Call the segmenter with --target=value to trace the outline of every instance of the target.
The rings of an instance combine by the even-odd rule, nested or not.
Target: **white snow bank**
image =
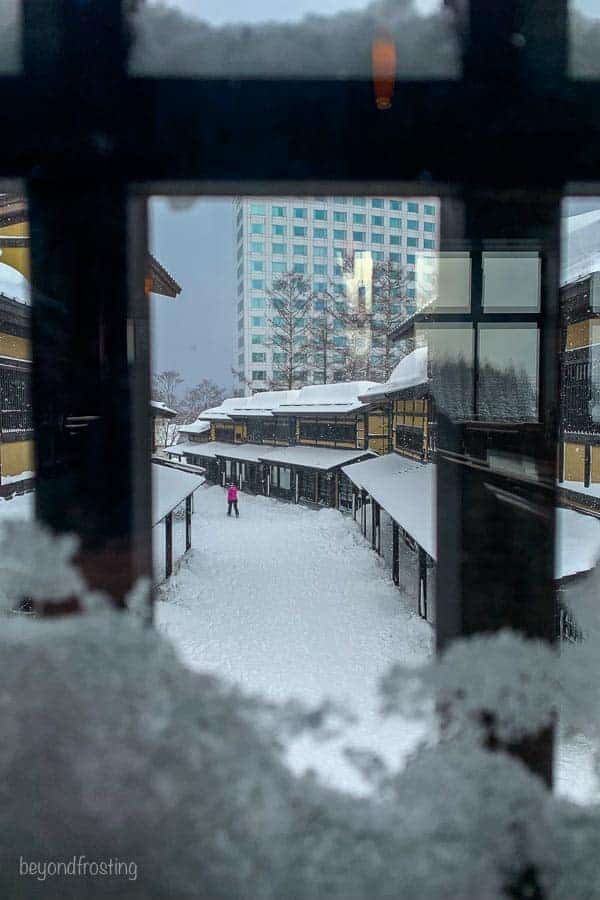
[[[33,491],[28,493],[17,495],[9,499],[0,498],[0,523],[10,519],[18,519],[31,520],[34,516],[34,506],[35,496]]]
[[[157,624],[174,642],[186,662],[195,669],[213,672],[252,692],[257,692],[276,702],[296,697],[310,704],[322,704],[327,698],[343,705],[358,717],[337,740],[318,745],[308,736],[298,738],[287,751],[290,764],[298,773],[314,767],[328,784],[363,793],[369,788],[343,755],[347,743],[369,748],[394,765],[408,754],[424,735],[425,726],[407,718],[383,721],[378,713],[377,683],[392,662],[402,659],[406,664],[421,664],[430,657],[432,629],[404,605],[386,570],[361,537],[352,521],[333,510],[316,511],[264,497],[240,496],[240,519],[233,521],[226,516],[225,491],[217,487],[203,488],[194,518],[194,550],[184,566],[170,579],[163,593],[168,602],[156,604]]]
[[[0,483],[3,485],[19,483],[19,482],[35,478],[35,473],[29,470],[20,473],[16,475],[2,475],[0,478]]]
[[[428,382],[428,355],[427,346],[416,348],[399,362],[392,372],[389,378],[385,383],[373,386],[361,394],[360,399],[366,402],[380,396],[385,396],[396,391],[418,386]]]
[[[30,305],[31,301],[31,287],[30,283],[17,269],[4,263],[0,262],[0,294],[26,305]]]
[[[193,474],[153,462],[152,467],[152,484],[153,502],[152,525],[157,524],[172,510],[190,494],[197,490],[204,482],[204,476]]]
[[[600,557],[600,520],[593,516],[582,514],[571,509],[559,508],[557,512],[557,528],[555,570],[557,579],[594,569]]]

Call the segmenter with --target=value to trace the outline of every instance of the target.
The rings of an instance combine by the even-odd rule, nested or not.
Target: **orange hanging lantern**
[[[144,290],[145,294],[149,294],[153,291],[152,290],[153,281],[151,276],[149,276],[144,279]]]
[[[373,40],[372,47],[372,58],[373,80],[377,109],[384,110],[391,108],[396,75],[396,64],[397,60],[395,44],[390,34],[384,33]]]

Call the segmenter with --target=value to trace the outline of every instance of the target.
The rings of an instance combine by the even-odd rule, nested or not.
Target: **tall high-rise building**
[[[403,298],[407,314],[414,312],[416,258],[419,252],[437,250],[439,238],[439,200],[433,198],[355,197],[269,197],[238,197],[234,207],[237,255],[237,330],[234,352],[234,368],[239,374],[239,385],[248,393],[269,388],[281,374],[278,370],[281,354],[273,343],[270,326],[269,289],[278,276],[291,271],[305,275],[313,292],[331,291],[358,312],[368,312],[373,301],[372,280],[377,263],[388,261],[397,265],[406,281]],[[340,327],[337,322],[332,344],[338,351],[340,366],[349,341],[364,342],[364,336],[353,334],[353,327]],[[304,383],[319,382],[322,374],[318,365],[311,365],[308,356]],[[313,315],[319,315],[318,304]],[[353,262],[348,272],[348,259]]]

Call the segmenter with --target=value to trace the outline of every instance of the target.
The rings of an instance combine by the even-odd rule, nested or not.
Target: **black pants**
[[[228,511],[227,515],[230,516],[232,507],[234,507],[235,511],[236,517],[239,517],[238,503],[237,499],[236,501],[228,501]]]

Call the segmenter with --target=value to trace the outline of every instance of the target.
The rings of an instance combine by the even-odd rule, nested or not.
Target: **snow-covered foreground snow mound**
[[[581,809],[557,799],[513,758],[480,749],[481,708],[488,707],[499,723],[501,736],[516,739],[550,720],[555,700],[555,650],[508,632],[456,642],[442,661],[417,668],[396,665],[384,682],[382,696],[391,717],[426,710],[435,691],[451,704],[455,724],[441,744],[423,750],[399,772],[366,753],[353,756],[374,785],[372,795],[358,798],[328,789],[309,776],[296,777],[282,761],[282,747],[289,732],[327,730],[327,709],[315,714],[291,703],[279,706],[252,698],[181,665],[170,645],[138,616],[105,610],[57,619],[26,620],[6,615],[0,637],[0,714],[3,738],[0,752],[0,896],[86,898],[104,897],[245,900],[350,900],[402,898],[406,900],[485,900],[510,896],[544,896],[551,900],[594,898],[600,877],[599,808]],[[89,593],[72,561],[78,546],[70,537],[54,538],[34,524],[6,524],[0,531],[0,607],[11,608],[18,582],[34,601],[50,596],[58,602],[78,587],[85,608],[102,608],[102,597]],[[135,868],[135,878],[67,877],[42,882],[19,873],[23,862],[54,863],[83,857],[90,861],[120,860]],[[585,686],[594,655],[557,672],[561,695],[570,701],[571,727],[584,731],[598,708],[597,688]],[[141,584],[128,600],[133,610],[145,602],[147,588]],[[595,602],[580,624],[591,631],[598,616]],[[491,659],[497,678],[482,677]],[[23,567],[23,546],[28,548],[29,569]]]
[[[197,492],[194,522],[194,550],[163,591],[167,602],[156,604],[157,625],[176,645],[185,661],[195,669],[215,673],[246,689],[277,701],[298,698],[315,705],[330,699],[348,710],[356,720],[335,740],[317,743],[308,735],[292,742],[287,759],[298,772],[314,767],[327,782],[348,790],[364,791],[367,785],[343,754],[348,743],[380,754],[392,765],[398,765],[426,733],[426,724],[407,717],[384,720],[379,714],[378,682],[393,663],[420,665],[432,655],[432,629],[406,607],[384,564],[371,551],[352,521],[333,509],[314,510],[263,497],[240,496],[240,520],[226,517],[225,491],[215,486]]]

